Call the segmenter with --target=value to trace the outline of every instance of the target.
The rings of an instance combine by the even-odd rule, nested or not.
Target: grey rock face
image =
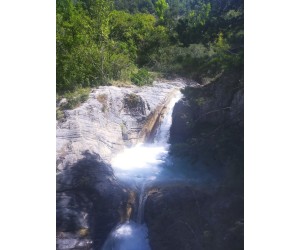
[[[126,146],[133,145],[144,140],[150,134],[158,116],[176,90],[184,86],[184,82],[181,80],[169,82],[154,82],[153,86],[141,87],[128,87],[102,86],[92,92],[86,102],[76,109],[65,111],[66,119],[61,122],[57,121],[57,142],[56,146],[57,166],[57,170],[60,172],[68,165],[72,164],[82,158],[82,152],[87,151],[100,155],[104,162],[109,163],[113,154],[118,152]]]

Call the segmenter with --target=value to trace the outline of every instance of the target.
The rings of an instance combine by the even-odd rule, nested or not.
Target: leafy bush
[[[124,53],[123,49],[122,48],[122,43],[117,42],[119,43],[115,43],[111,44],[107,47],[108,53],[106,56],[106,60],[104,62],[103,66],[103,70],[106,74],[106,80],[116,80],[129,81],[130,79],[131,74],[136,68],[130,57],[129,52]]]
[[[186,76],[200,82],[204,78],[209,77],[213,77],[225,70],[235,69],[238,70],[242,70],[243,66],[243,52],[234,53],[230,51],[230,46],[221,32],[214,42],[208,45],[198,44],[192,44],[187,47],[183,47],[176,45],[159,49],[156,53],[151,56],[152,66],[153,70],[161,71],[167,73],[171,73],[175,72],[180,75]]]
[[[139,69],[137,73],[133,73],[131,77],[131,81],[136,85],[139,86],[148,85],[152,83],[153,81],[153,79],[150,73],[145,69]]]
[[[227,70],[243,70],[243,45],[244,41],[243,24],[243,0],[233,1],[226,0],[221,6],[216,0],[201,1],[196,4],[184,1],[156,1],[136,1],[125,1],[103,0],[91,1],[79,0],[75,1],[61,0],[57,2],[56,21],[56,81],[57,92],[61,95],[69,91],[74,92],[77,88],[81,88],[105,85],[112,81],[130,81],[139,86],[151,83],[152,79],[146,69],[136,70],[145,67],[149,70],[170,74],[180,75],[201,81],[203,77],[211,77]],[[71,106],[77,105],[78,100],[71,98]],[[112,7],[115,1],[117,8]],[[165,3],[169,2],[169,8]],[[139,13],[140,11],[149,13]],[[157,17],[152,14],[156,13]]]
[[[56,111],[56,120],[58,120],[58,121],[63,119],[65,117],[63,111],[61,109],[57,108]]]
[[[71,109],[75,108],[88,99],[90,91],[90,88],[79,88],[73,92],[69,92],[64,95],[64,96],[67,100],[67,103],[61,108],[67,109]]]

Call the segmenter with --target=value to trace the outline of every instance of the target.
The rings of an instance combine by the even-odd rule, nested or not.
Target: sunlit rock
[[[74,163],[78,160],[82,158],[82,152],[87,151],[100,155],[105,162],[109,163],[113,155],[128,146],[136,144],[143,141],[150,136],[152,131],[164,109],[175,92],[173,92],[184,86],[184,81],[172,82],[157,82],[150,86],[140,88],[136,87],[124,88],[126,87],[103,86],[96,89],[89,95],[89,99],[79,107],[72,110],[65,110],[65,120],[57,122],[56,139],[57,170],[62,171],[66,166]]]

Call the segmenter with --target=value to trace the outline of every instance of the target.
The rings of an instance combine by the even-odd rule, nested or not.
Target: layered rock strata
[[[169,83],[155,82],[153,86],[141,87],[131,87],[127,88],[123,87],[107,86],[100,87],[92,92],[86,102],[76,109],[65,111],[65,118],[61,121],[57,122],[57,137],[56,144],[57,170],[62,171],[66,166],[74,163],[78,160],[82,158],[82,152],[88,151],[93,154],[99,154],[105,163],[109,163],[113,155],[121,150],[125,147],[144,141],[151,132],[157,120],[170,99],[176,90],[184,85],[181,81],[167,82]]]

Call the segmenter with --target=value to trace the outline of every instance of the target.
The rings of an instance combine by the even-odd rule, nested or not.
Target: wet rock
[[[164,187],[153,193],[149,194],[145,208],[145,218],[148,228],[151,248],[157,250],[181,249],[204,250],[225,250],[223,249],[238,250],[243,249],[243,195],[232,190],[228,189],[205,190],[192,186],[181,186]]]
[[[58,235],[56,243],[56,247],[57,249],[66,250],[84,250],[93,249],[93,244],[91,240],[87,239],[80,239],[77,234],[62,234],[62,233]]]
[[[186,98],[182,100],[175,106],[173,119],[174,121],[171,130],[171,137],[180,136],[180,131],[191,130],[197,125],[204,124],[216,125],[229,123],[232,124],[238,121],[243,121],[244,100],[243,83],[240,78],[241,76],[234,74],[226,74],[207,85],[195,87],[187,87],[184,92]],[[191,126],[182,126],[189,122]],[[242,127],[243,123],[240,124]]]
[[[170,132],[171,135],[170,140],[172,143],[176,142],[180,142],[189,137],[191,133],[191,126],[192,126],[191,122],[193,118],[192,108],[191,107],[187,100],[181,100],[176,103],[173,111],[172,120],[173,120]]]
[[[227,177],[228,181],[242,186],[243,178],[243,148],[244,144],[243,139],[244,101],[244,94],[242,76],[239,74],[230,72],[220,76],[212,82],[204,86],[192,87],[187,87],[184,91],[185,98],[178,102],[175,106],[173,114],[173,122],[170,131],[171,153],[174,157],[185,158],[194,164],[193,169],[200,169],[203,165],[207,166],[207,170]]]
[[[174,163],[178,169],[187,169],[200,176],[207,174],[209,180],[200,188],[193,186],[163,187],[148,197],[145,207],[145,219],[148,224],[151,247],[156,250],[178,249],[207,250],[238,250],[243,249],[243,231],[244,225],[243,220],[244,216],[243,211],[243,159],[244,155],[243,148],[244,144],[243,139],[243,101],[244,97],[243,86],[240,75],[232,72],[223,75],[204,86],[187,87],[184,92],[185,97],[174,106],[173,121],[170,131],[170,152]]]

